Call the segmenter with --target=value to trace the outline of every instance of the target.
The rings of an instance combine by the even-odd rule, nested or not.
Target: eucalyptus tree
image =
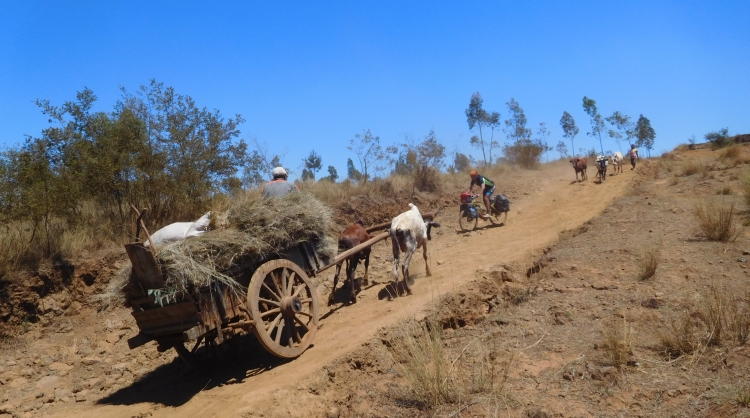
[[[622,151],[620,144],[621,139],[625,138],[630,147],[630,140],[633,134],[633,124],[630,120],[629,116],[625,115],[618,111],[616,111],[610,116],[604,119],[617,129],[616,130],[610,129],[607,134],[616,141],[619,151]]]
[[[595,100],[587,98],[585,95],[583,98],[583,106],[584,110],[590,117],[591,131],[586,134],[593,137],[598,137],[602,154],[604,154],[603,146],[601,138],[601,132],[605,130],[605,125],[602,116],[598,112]]]
[[[475,92],[471,97],[469,106],[465,111],[469,128],[472,131],[476,125],[479,131],[479,136],[473,135],[470,140],[470,144],[478,148],[482,151],[484,164],[485,165],[492,161],[492,149],[500,145],[494,138],[494,131],[500,124],[500,114],[497,112],[489,112],[483,109],[483,100],[479,92]],[[483,134],[483,127],[490,129],[491,136],[489,140],[485,141]],[[487,154],[489,152],[489,161]]]
[[[648,150],[648,154],[650,158],[650,152],[653,148],[656,134],[650,123],[649,119],[645,117],[641,114],[636,124],[634,131],[634,135],[636,139],[636,147],[644,147]]]
[[[579,132],[579,128],[578,128],[574,119],[566,110],[559,121],[564,133],[562,137],[570,139],[571,143],[571,152],[575,153],[574,138]]]

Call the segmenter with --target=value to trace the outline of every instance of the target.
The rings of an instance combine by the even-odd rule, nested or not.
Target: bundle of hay
[[[218,213],[212,218],[220,220],[214,225],[216,229],[199,236],[159,246],[156,250],[156,258],[165,274],[166,288],[151,292],[160,304],[171,303],[182,298],[190,288],[206,286],[216,283],[221,283],[239,292],[244,292],[241,285],[225,273],[240,259],[258,261],[303,242],[315,242],[318,254],[324,257],[331,257],[336,255],[335,243],[326,238],[325,232],[331,228],[333,220],[332,211],[308,193],[294,193],[282,198],[262,200],[257,195],[245,194],[228,202],[226,210]],[[107,292],[101,299],[110,299],[114,294],[129,300],[130,285],[135,283],[131,266],[126,266],[117,280],[113,280]]]

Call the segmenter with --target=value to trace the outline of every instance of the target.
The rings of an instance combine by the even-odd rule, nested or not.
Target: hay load
[[[191,288],[220,283],[228,286],[236,291],[244,293],[243,285],[227,274],[228,270],[240,261],[245,262],[249,260],[258,262],[303,242],[314,242],[318,253],[322,257],[333,257],[336,253],[335,243],[326,238],[326,231],[331,228],[333,220],[332,211],[309,193],[294,193],[278,199],[262,200],[257,195],[246,193],[229,201],[226,210],[213,211],[217,215],[212,218],[212,230],[202,235],[156,247],[156,258],[165,274],[166,286],[152,293],[161,304],[181,299]],[[132,267],[128,265],[110,285],[102,299],[123,298],[127,301],[132,286],[137,286],[132,273]]]

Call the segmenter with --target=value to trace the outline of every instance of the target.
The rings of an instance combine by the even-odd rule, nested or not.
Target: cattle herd
[[[614,173],[622,173],[623,157],[622,152],[618,151],[609,157],[601,155],[596,157],[595,164],[596,162],[597,176],[601,182],[605,182],[609,163],[611,161],[613,167]],[[576,177],[576,181],[581,181],[588,180],[586,173],[587,167],[587,159],[584,157],[576,157],[570,160],[570,161],[575,171]],[[578,180],[579,172],[581,176],[581,180]]]

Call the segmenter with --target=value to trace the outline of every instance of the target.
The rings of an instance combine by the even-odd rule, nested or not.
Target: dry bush
[[[741,345],[745,344],[750,336],[750,293],[740,296],[734,294],[729,290],[712,287],[701,299],[699,314],[707,329],[707,334],[706,344],[711,345],[719,345],[724,339]]]
[[[659,340],[660,346],[660,350],[669,357],[673,358],[692,353],[699,348],[701,339],[699,334],[700,330],[700,324],[689,312],[685,311],[679,316],[666,323],[656,325],[653,330]]]
[[[719,157],[720,160],[738,160],[741,158],[742,150],[739,145],[731,145],[733,146],[726,147],[721,153]]]
[[[713,201],[709,201],[704,203],[700,202],[695,204],[694,209],[694,214],[698,222],[700,228],[706,238],[711,241],[717,241],[726,242],[735,240],[741,231],[735,223],[734,202],[728,204],[720,203]]]
[[[500,392],[506,380],[513,357],[512,353],[504,357],[504,361],[500,361],[497,351],[479,338],[474,339],[454,353],[447,349],[442,338],[442,327],[438,315],[433,311],[423,322],[412,319],[404,320],[395,326],[396,335],[387,342],[386,347],[396,367],[401,370],[408,382],[415,400],[428,408],[433,410],[443,405],[464,401],[471,395],[482,394],[495,394]]]
[[[682,176],[689,176],[700,173],[702,177],[706,177],[710,169],[709,166],[705,165],[700,162],[692,161],[688,161],[682,168]]]
[[[660,250],[658,246],[652,246],[643,250],[638,260],[638,280],[643,281],[650,279],[654,276],[660,261]]]
[[[631,340],[632,334],[630,325],[624,318],[621,323],[618,321],[605,323],[602,330],[604,338],[602,345],[609,361],[611,365],[619,369],[630,361],[632,355]]]
[[[741,192],[747,205],[750,205],[750,172],[745,172],[740,175],[738,179]]]
[[[717,190],[716,194],[719,195],[731,195],[733,194],[732,189],[728,186],[724,186],[724,187]]]

